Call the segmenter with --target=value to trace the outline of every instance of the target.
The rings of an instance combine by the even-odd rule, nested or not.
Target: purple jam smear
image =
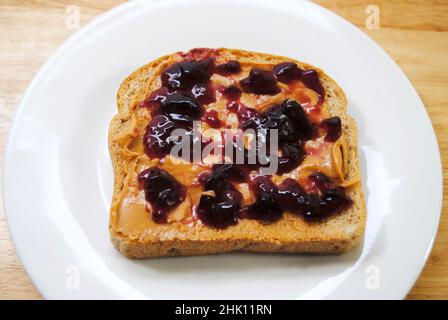
[[[241,196],[239,192],[235,190],[231,184],[226,184],[224,188],[220,190],[222,193],[216,196],[204,195],[201,196],[196,212],[198,217],[204,225],[210,226],[219,229],[224,229],[232,225],[236,225],[238,222],[238,216],[237,214],[240,208]]]
[[[218,116],[218,112],[215,110],[214,109],[207,111],[201,120],[205,122],[212,128],[218,129],[222,127],[222,123]]]
[[[215,92],[216,92],[209,83],[205,84],[195,84],[191,90],[192,95],[195,97],[200,104],[205,105],[215,102],[216,102],[216,96]]]
[[[223,96],[228,100],[233,101],[237,101],[240,99],[242,91],[237,87],[233,85],[231,85],[231,86],[223,88],[222,91],[221,90]]]
[[[150,158],[162,158],[166,155],[170,153],[171,149],[174,144],[173,142],[169,140],[171,133],[176,127],[174,122],[166,116],[160,115],[153,118],[147,126],[145,134],[143,140],[145,152]]]
[[[148,157],[153,158],[162,158],[169,154],[172,148],[177,142],[171,137],[172,131],[179,128],[187,130],[191,130],[191,119],[177,114],[172,114],[170,115],[159,115],[154,117],[148,124],[143,138],[144,150]]]
[[[280,105],[275,105],[267,110],[264,114],[257,114],[253,111],[246,121],[243,120],[242,128],[244,129],[251,128],[257,130],[264,130],[277,129],[278,133],[279,143],[282,144],[289,142],[296,142],[299,140],[307,140],[313,137],[313,126],[303,108],[295,101],[291,100],[287,100]]]
[[[295,80],[300,80],[302,75],[303,70],[298,67],[296,63],[290,62],[284,62],[278,64],[274,66],[273,70],[273,74],[276,79],[281,82],[288,84]]]
[[[138,181],[145,194],[145,198],[151,205],[153,210],[152,215],[153,220],[157,223],[166,223],[169,211],[184,201],[186,194],[186,188],[178,182],[175,178],[165,171],[157,167],[152,167],[141,172],[138,177]]]
[[[303,82],[306,87],[311,89],[319,94],[319,101],[322,101],[325,96],[325,91],[320,81],[317,71],[310,69],[312,70],[309,70],[303,71],[302,75],[300,80]]]
[[[294,144],[290,143],[287,143],[282,146],[282,154],[278,160],[278,167],[277,174],[281,175],[282,174],[287,173],[293,170],[299,166],[303,161],[305,159],[306,153],[301,143]]]
[[[174,114],[187,116],[194,120],[196,120],[200,118],[203,112],[203,108],[199,102],[195,98],[188,94],[180,92],[176,92],[168,95],[163,98],[165,99],[159,98],[159,107],[154,113],[155,115],[160,114],[166,115],[167,114]]]
[[[324,174],[320,172],[316,172],[314,173],[313,173],[308,176],[308,180],[312,183],[318,188],[320,192],[323,192],[333,187],[333,184],[331,180]]]
[[[347,209],[352,204],[352,200],[342,191],[338,189],[327,189],[319,199],[319,205],[310,209],[305,211],[303,214],[304,219],[308,221],[320,221]]]
[[[252,111],[249,117],[239,117],[242,122],[241,127],[243,130],[252,129],[256,131],[257,137],[261,140],[265,139],[266,149],[269,153],[270,147],[269,143],[270,135],[270,130],[274,129],[278,130],[278,139],[280,150],[282,150],[282,155],[279,159],[279,165],[277,173],[281,174],[289,172],[298,167],[303,161],[306,155],[302,141],[312,138],[314,130],[312,125],[302,107],[296,101],[286,100],[281,104],[275,105],[262,114]],[[256,149],[257,154],[263,154]]]
[[[252,93],[256,94],[265,95],[274,95],[279,93],[281,89],[277,86],[277,82],[272,73],[272,72],[256,68],[252,68],[248,76],[240,81],[239,83],[244,92]]]
[[[342,127],[341,120],[339,117],[335,116],[324,120],[321,122],[320,126],[327,131],[327,133],[325,137],[325,141],[329,142],[333,142],[337,141],[340,137],[342,133]]]
[[[185,61],[178,63],[174,64],[163,71],[161,76],[162,84],[163,86],[173,90],[182,90],[191,89],[194,85],[202,83],[207,83],[212,75],[213,69],[213,59],[203,59],[205,60],[191,61]]]
[[[197,210],[197,216],[204,224],[219,229],[223,229],[238,223],[238,213],[241,207],[242,196],[233,186],[229,181],[244,181],[246,178],[246,173],[236,166],[231,164],[221,164],[212,166],[212,173],[203,180],[204,190],[214,192],[216,196],[206,195],[202,195]]]
[[[325,95],[325,91],[320,81],[318,72],[312,69],[308,70],[303,70],[298,67],[296,63],[290,62],[284,62],[276,65],[273,69],[273,74],[276,79],[281,82],[288,84],[296,80],[302,81],[305,86],[313,90],[319,94],[319,102],[323,101]]]
[[[285,210],[301,214],[303,213],[305,204],[307,196],[308,196],[305,192],[297,182],[296,180],[290,178],[286,178],[278,187],[278,198]]]
[[[228,181],[242,182],[246,181],[248,176],[246,171],[239,166],[234,164],[217,164],[212,166],[212,172],[204,181],[204,186],[205,190],[211,190],[215,191],[219,190],[221,185],[230,182]]]
[[[347,209],[352,204],[352,200],[347,196],[342,188],[333,188],[326,184],[321,195],[313,194],[307,194],[295,180],[288,178],[283,181],[278,187],[278,198],[284,209],[302,216],[307,221],[320,221]],[[320,174],[319,178],[323,178],[323,174]]]
[[[251,188],[256,196],[256,202],[248,206],[239,213],[245,218],[254,219],[267,222],[273,222],[277,221],[282,217],[283,213],[283,209],[278,200],[277,195],[277,188],[268,177],[264,176],[259,176],[254,178],[251,182]]]
[[[227,105],[227,109],[231,112],[237,114],[238,120],[242,123],[241,127],[243,126],[245,122],[254,117],[258,117],[259,113],[254,109],[246,106],[241,103],[237,102],[234,102]]]
[[[231,60],[227,62],[216,66],[214,72],[215,70],[215,73],[225,76],[228,76],[234,74],[239,74],[237,73],[241,72],[241,65],[238,61],[234,60]]]

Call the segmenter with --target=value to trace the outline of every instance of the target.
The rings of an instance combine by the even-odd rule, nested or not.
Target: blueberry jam
[[[242,92],[239,88],[233,85],[231,85],[231,86],[223,88],[221,91],[222,95],[227,99],[231,101],[234,101],[239,100]]]
[[[141,107],[146,107],[151,108],[152,112],[154,108],[154,112],[157,113],[159,108],[160,108],[160,104],[164,102],[169,92],[168,88],[164,87],[160,87],[159,89],[153,91],[147,99],[140,104]]]
[[[175,178],[165,171],[157,167],[152,167],[141,172],[138,177],[140,187],[144,190],[145,198],[152,206],[152,217],[155,222],[160,223],[167,223],[167,216],[170,210],[182,202],[183,202],[186,196],[186,191],[185,187],[178,183]]]
[[[319,101],[321,102],[325,96],[325,92],[323,87],[319,79],[319,75],[318,75],[317,71],[310,69],[312,70],[307,70],[302,72],[301,79],[300,79],[304,84],[307,88],[309,88],[313,90],[319,94]]]
[[[277,129],[278,131],[279,144],[283,144],[289,142],[295,142],[298,140],[307,140],[311,138],[313,134],[313,127],[302,107],[296,101],[290,100],[286,100],[281,104],[275,105],[269,109],[263,114],[257,115],[254,110],[248,120],[243,122],[242,128],[245,129],[250,128],[258,130],[264,130]]]
[[[195,85],[199,83],[204,83],[208,82],[212,74],[213,70],[213,63],[212,59],[203,59],[205,60],[193,61],[187,61],[176,63],[164,70],[161,76],[162,85],[170,89],[176,90],[181,89],[179,90],[191,89]]]
[[[175,123],[165,116],[155,116],[150,122],[147,126],[143,141],[146,154],[150,157],[155,157],[162,158],[169,153],[173,144],[169,139],[171,133],[175,128]]]
[[[314,130],[313,126],[308,117],[306,113],[299,103],[293,100],[286,100],[282,105],[280,109],[282,113],[286,115],[290,120],[293,125],[293,136],[303,140],[308,140],[312,138]]]
[[[187,116],[194,120],[199,119],[203,112],[203,108],[199,102],[189,94],[178,92],[166,95],[164,99],[159,102],[159,107],[154,114],[175,114]]]
[[[325,129],[327,133],[325,137],[325,141],[330,142],[334,142],[339,139],[342,133],[342,129],[341,120],[340,118],[336,116],[337,117],[333,117],[323,120],[320,125],[323,129]]]
[[[308,221],[320,221],[338,213],[348,208],[352,204],[352,200],[342,191],[338,189],[327,189],[319,199],[319,203],[310,208],[303,213],[304,219]]]
[[[247,178],[247,172],[237,165],[233,164],[217,164],[212,166],[212,173],[206,177],[203,181],[204,186],[206,190],[211,190],[215,191],[220,189],[220,184],[227,183],[231,180],[237,182],[244,182]]]
[[[248,76],[240,81],[239,83],[244,92],[266,95],[274,95],[280,92],[280,88],[277,86],[277,82],[272,73],[269,71],[256,68],[252,68]]]
[[[179,91],[169,92],[169,88],[163,87],[153,92],[143,105],[150,107],[153,117],[146,129],[144,140],[145,153],[152,158],[162,158],[169,154],[172,148],[178,141],[173,137],[170,136],[175,129],[182,129],[187,130],[186,135],[193,136],[192,133],[193,120],[199,120],[204,113],[202,103],[208,103],[215,98],[208,85],[200,84],[195,84],[190,93],[183,91]],[[192,145],[199,142],[190,138]],[[191,152],[190,160],[194,158]]]
[[[320,172],[316,172],[311,174],[307,177],[311,185],[310,189],[318,190],[316,191],[318,192],[323,192],[327,190],[328,189],[333,187],[332,181],[324,174]]]
[[[306,203],[309,202],[308,196],[305,192],[297,182],[296,180],[290,178],[286,178],[278,187],[278,198],[284,208],[289,211],[300,214],[304,213],[304,208],[306,207]]]
[[[311,139],[313,132],[313,127],[304,110],[297,101],[288,100],[281,104],[273,107],[272,107],[267,111],[266,116],[268,123],[271,123],[270,128],[279,130],[279,140],[280,144],[287,142],[294,142],[299,139],[303,140],[307,140]]]
[[[215,102],[216,102],[215,90],[212,88],[210,84],[195,84],[191,90],[192,95],[196,98],[199,103],[205,105]]]
[[[254,109],[246,106],[239,102],[233,102],[227,105],[227,109],[231,112],[236,113],[239,121],[242,123],[240,126],[243,127],[244,123],[250,119],[254,117],[258,117],[259,116],[258,112]]]
[[[295,80],[300,80],[303,71],[302,70],[298,68],[297,64],[296,64],[292,62],[284,62],[276,65],[273,69],[273,73],[276,79],[281,82],[286,83],[290,83]]]
[[[219,229],[223,229],[238,223],[238,211],[240,210],[241,194],[230,184],[226,184],[220,191],[221,193],[215,196],[207,195],[202,195],[200,199],[199,204],[196,211],[197,217],[201,220],[203,224]]]
[[[283,209],[280,204],[277,197],[277,188],[268,177],[264,176],[259,176],[254,178],[251,182],[251,188],[256,196],[256,201],[252,204],[242,210],[240,214],[243,217],[268,222],[274,222],[278,220],[282,217],[283,213]]]
[[[218,116],[218,112],[216,110],[212,109],[205,113],[202,119],[205,123],[206,123],[212,128],[218,129],[222,127],[222,124]]]
[[[319,221],[325,219],[346,209],[352,204],[352,200],[347,196],[342,188],[335,188],[325,182],[325,188],[321,190],[320,194],[309,194],[305,192],[295,180],[288,178],[281,183],[278,187],[278,198],[285,210],[302,215],[306,221]],[[324,178],[323,174],[319,173],[315,177]]]
[[[246,178],[246,174],[238,166],[231,164],[223,164],[221,165],[214,165],[211,174],[203,180],[204,190],[209,191],[213,191],[215,195],[202,195],[196,211],[199,219],[206,225],[221,229],[237,224],[238,220],[238,213],[241,207],[242,196],[233,186],[229,181],[244,181]]]
[[[311,69],[309,70],[303,70],[298,67],[296,63],[290,62],[284,62],[276,65],[273,69],[273,74],[276,79],[281,82],[288,84],[296,80],[300,80],[306,87],[313,90],[319,94],[319,102],[323,102],[322,101],[325,95],[324,89],[319,79],[319,76],[316,70]]]
[[[303,161],[305,159],[306,153],[301,143],[294,144],[290,143],[282,145],[282,154],[278,160],[278,167],[277,174],[281,175],[282,174],[287,173],[293,170],[299,166]]]
[[[244,117],[242,123],[241,127],[243,130],[250,129],[255,129],[258,139],[265,139],[266,146],[266,150],[270,151],[269,140],[269,134],[271,129],[277,129],[278,134],[279,147],[283,154],[279,157],[279,165],[277,173],[281,174],[289,172],[298,167],[302,162],[306,155],[302,141],[310,139],[313,134],[313,127],[302,107],[296,101],[286,100],[281,104],[273,106],[264,113],[260,114],[252,110],[249,117]],[[239,114],[242,111],[238,110]]]
[[[225,76],[231,75],[232,74],[236,74],[240,72],[241,70],[241,66],[239,62],[235,60],[231,60],[227,62],[216,66],[215,69],[215,73]]]

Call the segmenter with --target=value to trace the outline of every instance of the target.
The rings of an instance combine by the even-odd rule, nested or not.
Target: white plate
[[[48,298],[255,298],[403,298],[416,280],[428,256],[436,233],[441,207],[442,183],[440,156],[434,133],[422,103],[412,86],[394,62],[372,41],[355,27],[328,11],[312,3],[285,0],[279,1],[233,1],[166,0],[162,1],[131,1],[96,19],[65,43],[40,71],[26,92],[10,133],[4,166],[4,194],[6,211],[11,233],[20,257],[28,273],[42,294]],[[111,245],[108,234],[108,213],[112,190],[113,176],[107,148],[107,130],[109,121],[116,110],[116,92],[121,80],[133,70],[155,58],[175,51],[204,46],[241,48],[293,57],[321,67],[343,87],[349,99],[349,112],[357,121],[359,129],[360,156],[368,208],[368,219],[364,242],[360,248],[342,256],[312,256],[253,254],[242,254],[135,261],[126,260]]]

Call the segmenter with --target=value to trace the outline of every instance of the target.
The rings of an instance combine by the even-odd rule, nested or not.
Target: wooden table
[[[448,188],[447,184],[448,162],[448,1],[423,0],[419,1],[339,0],[318,0],[317,2],[347,19],[364,31],[384,48],[400,66],[408,76],[422,98],[429,114],[436,132],[443,160],[444,184],[444,208],[437,238],[430,258],[421,276],[408,296],[409,299],[448,299]],[[39,68],[64,40],[77,30],[66,27],[66,19],[71,5],[79,6],[81,26],[99,14],[123,2],[122,0],[66,0],[60,1],[48,0],[44,1],[30,0],[0,0],[0,154],[3,151],[7,132],[17,105],[27,86]],[[24,271],[17,257],[7,229],[2,204],[0,204],[0,298],[17,299],[37,299],[42,298]],[[376,5],[380,10],[380,29],[368,31],[365,25],[367,5]]]

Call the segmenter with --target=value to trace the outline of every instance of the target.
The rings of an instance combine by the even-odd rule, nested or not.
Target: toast
[[[218,49],[194,49],[185,53],[176,53],[159,58],[136,70],[123,81],[117,94],[118,112],[110,122],[109,135],[109,148],[114,171],[114,190],[111,208],[109,229],[112,242],[117,249],[128,258],[141,258],[214,254],[235,251],[290,253],[336,254],[345,252],[359,244],[365,228],[366,208],[361,186],[357,144],[357,130],[355,121],[346,114],[346,98],[342,89],[323,71],[311,65],[285,57],[239,50],[222,48]],[[350,200],[350,205],[344,206],[320,220],[308,219],[302,214],[285,209],[278,217],[270,216],[261,211],[269,208],[262,204],[254,207],[254,202],[258,201],[257,195],[247,184],[224,180],[231,190],[238,190],[239,208],[249,208],[252,217],[233,216],[225,225],[214,225],[198,213],[198,209],[222,192],[210,192],[201,184],[203,173],[212,172],[211,166],[203,163],[174,162],[169,155],[164,158],[151,157],[144,142],[148,124],[153,119],[154,93],[170,80],[161,72],[182,61],[204,61],[211,60],[214,66],[228,66],[229,68],[210,78],[214,86],[225,87],[230,82],[243,91],[240,99],[251,108],[261,111],[286,99],[299,101],[307,113],[312,123],[326,132],[327,136],[319,138],[314,137],[304,144],[305,159],[297,168],[285,173],[272,175],[270,180],[276,186],[288,179],[301,182],[310,180],[313,171],[323,172]],[[154,207],[148,201],[151,186],[145,183],[142,188],[142,171],[156,167],[166,172],[182,186],[178,194],[181,201],[167,211],[163,221],[157,221]],[[273,92],[261,95],[258,89],[244,88],[245,83],[250,85],[249,76],[252,69],[272,70],[281,63],[295,64],[302,71],[301,80],[293,81],[295,88],[287,81],[275,83]],[[223,106],[221,94],[216,92],[221,98],[205,107],[207,112],[216,108],[219,121],[227,123],[234,118],[229,110],[229,104]],[[337,141],[325,142],[330,131],[323,129],[322,120],[332,117],[340,119],[341,127]],[[320,84],[305,79],[306,70],[314,70]],[[238,61],[241,67],[239,71],[228,65],[228,61]],[[300,186],[305,190],[316,188],[315,184]],[[151,95],[153,104],[146,103]],[[323,154],[314,156],[315,149]],[[281,79],[281,71],[275,77]]]

